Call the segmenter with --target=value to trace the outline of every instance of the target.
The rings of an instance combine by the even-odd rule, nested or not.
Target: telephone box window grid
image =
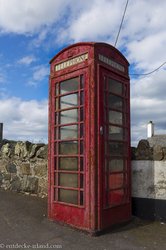
[[[84,151],[84,115],[84,75],[80,75],[80,76],[67,80],[60,82],[55,83],[55,104],[54,137],[55,141],[54,142],[54,201],[64,203],[80,206],[84,206]]]

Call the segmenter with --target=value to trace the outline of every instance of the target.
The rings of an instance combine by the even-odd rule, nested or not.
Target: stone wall
[[[140,140],[137,147],[132,147],[132,151],[131,149],[132,154],[131,156],[132,160],[145,160],[164,161],[166,160],[166,147],[162,146],[158,144],[151,146],[148,140]]]
[[[147,219],[155,219],[166,220],[166,152],[166,148],[158,145],[151,147],[147,140],[141,140],[136,148],[132,148],[132,199],[133,215]],[[47,196],[47,185],[48,181],[47,170],[48,146],[40,143],[36,144],[28,142],[3,140],[0,144],[0,187],[6,190],[10,190],[43,197]]]
[[[38,195],[40,197],[45,197],[47,194],[47,170],[48,146],[44,144],[40,143],[36,144],[25,141],[27,142],[17,141],[19,142],[13,141],[3,140],[0,144],[0,188],[7,190],[22,192],[28,194]]]

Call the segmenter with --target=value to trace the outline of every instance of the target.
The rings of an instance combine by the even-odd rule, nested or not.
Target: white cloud
[[[64,11],[68,1],[66,0],[57,1],[53,0],[35,0],[31,1],[27,0],[22,1],[18,0],[0,0],[0,27],[2,32],[8,32],[21,33],[19,34],[26,33],[32,33],[39,30],[43,25],[49,25],[54,22],[58,20],[58,18],[62,15]]]
[[[48,82],[49,68],[50,67],[43,65],[37,65],[39,66],[35,66],[33,69],[33,71],[32,78],[28,81],[28,85],[30,86],[34,86],[35,87],[39,85],[41,81],[42,81],[47,78],[46,82],[47,80]]]
[[[48,39],[49,33],[49,28],[46,28],[46,27],[42,30],[41,30],[37,37],[38,38],[35,38],[32,42],[32,46],[39,47],[44,40],[47,39],[47,41],[48,41],[47,37]]]
[[[18,60],[18,63],[23,65],[27,65],[27,66],[36,61],[36,59],[34,55],[30,55],[28,56],[22,57],[22,58]]]
[[[141,78],[134,81],[132,81],[132,83],[131,88],[132,86],[131,92],[135,97],[146,98],[150,99],[149,98],[153,100],[154,98],[160,100],[166,99],[165,98],[166,80],[166,71],[162,69],[160,69],[160,70],[146,77]]]
[[[125,26],[127,35],[129,35],[139,40],[152,34],[152,31],[159,32],[165,29],[165,25],[166,17],[164,14],[166,5],[166,2],[163,0],[158,0],[156,3],[156,0],[151,0],[149,5],[149,2],[145,0],[140,0],[138,1],[129,1],[129,3],[127,13],[128,13],[125,19]]]
[[[12,97],[13,98],[1,99],[0,102],[0,108],[1,120],[4,124],[4,138],[8,139],[19,140],[26,140],[37,141],[42,140],[47,141],[47,138],[48,104],[46,100],[40,101],[32,100],[28,101],[24,101],[18,98]]]
[[[79,6],[81,11],[77,12],[73,10],[69,19],[66,24],[60,28],[58,33],[57,40],[63,42],[69,41],[75,42],[88,40],[93,41],[110,41],[113,43],[115,40],[124,8],[125,2],[119,2],[115,0],[94,0],[89,2],[87,6],[82,1],[82,6]],[[70,7],[74,9],[74,6]]]
[[[118,1],[114,1],[98,0],[89,9],[84,12],[75,20],[73,22],[69,29],[69,33],[71,37],[74,41],[78,41],[87,39],[90,40],[102,38],[115,36],[114,33],[116,32],[117,28],[117,24],[119,24],[119,17],[121,16],[122,12],[122,8],[119,8],[119,4]]]
[[[166,133],[166,108],[165,110],[166,104],[165,94],[166,84],[166,72],[163,70],[161,70],[145,78],[135,80],[131,82],[131,109],[132,131],[132,144],[137,144],[138,140],[142,139],[142,138],[146,139],[146,125],[151,119],[155,124],[155,134]]]
[[[156,68],[162,64],[165,60],[166,62],[166,54],[162,52],[164,52],[164,47],[166,43],[166,31],[163,31],[157,34],[152,34],[143,39],[139,41],[135,40],[130,42],[128,46],[129,56],[130,61],[132,62],[136,62],[137,64],[137,69],[140,69],[147,72],[152,70]]]
[[[36,67],[35,66],[35,70],[33,74],[33,78],[35,81],[39,81],[43,80],[47,75],[48,77],[49,72],[49,68],[43,65],[41,65]]]
[[[162,0],[157,1],[151,0],[149,8],[149,2],[144,0],[134,1],[129,2],[126,19],[124,23],[123,29],[120,38],[120,45],[126,47],[128,53],[127,54],[130,63],[134,63],[136,66],[136,70],[140,70],[146,72],[150,71],[157,67],[161,64],[166,60],[165,48],[166,38],[166,31],[165,27],[166,17],[165,12],[166,6],[166,2]]]

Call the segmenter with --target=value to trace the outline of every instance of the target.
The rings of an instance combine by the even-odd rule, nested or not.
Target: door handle
[[[104,131],[103,126],[100,126],[100,135],[103,135],[104,133]]]

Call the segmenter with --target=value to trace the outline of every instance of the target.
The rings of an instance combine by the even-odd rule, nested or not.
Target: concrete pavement
[[[47,219],[47,200],[12,192],[0,190],[0,249],[53,249],[76,250],[131,250],[140,250],[147,249],[151,250],[155,249],[162,250],[166,250],[166,224],[158,222],[148,222],[136,219],[135,219],[130,223],[113,231],[104,234],[98,237],[92,237],[89,235],[66,226],[60,225]]]

